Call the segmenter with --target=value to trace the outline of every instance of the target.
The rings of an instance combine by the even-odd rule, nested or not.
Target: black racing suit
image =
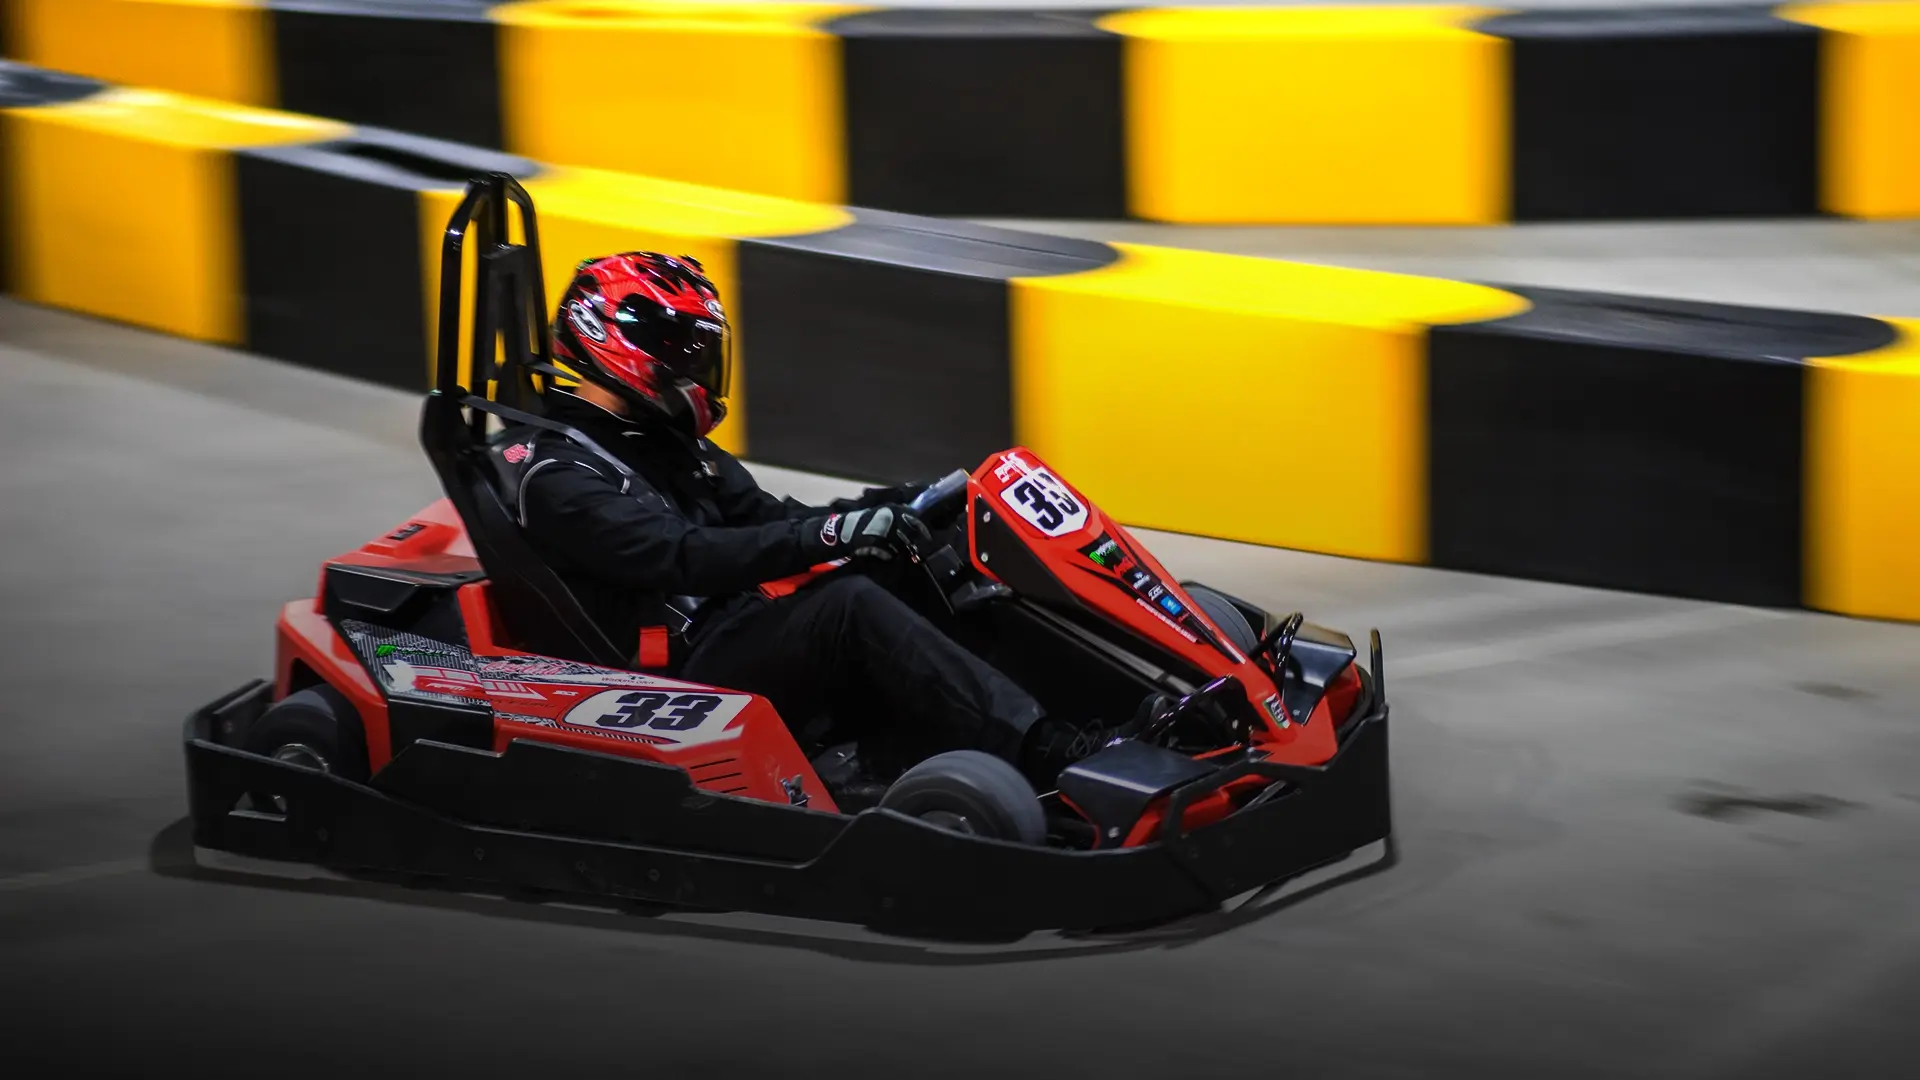
[[[631,469],[637,479],[627,482],[563,436],[542,430],[520,462],[517,515],[531,541],[616,646],[638,650],[639,631],[663,601],[694,610],[682,654],[669,665],[680,678],[765,695],[793,725],[824,714],[925,724],[916,737],[929,750],[980,749],[1017,764],[1022,739],[1042,713],[1039,704],[1019,686],[949,638],[883,586],[859,572],[833,572],[777,599],[763,594],[758,586],[804,572],[839,555],[819,537],[819,517],[861,505],[904,500],[898,489],[870,489],[862,498],[815,508],[765,492],[735,458],[707,440],[695,440],[662,424],[636,424],[565,393],[547,394],[549,418],[577,429]]]

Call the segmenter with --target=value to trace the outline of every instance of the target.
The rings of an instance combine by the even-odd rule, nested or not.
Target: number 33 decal
[[[1019,515],[1049,537],[1057,537],[1084,528],[1088,512],[1057,478],[1046,469],[1035,469],[1020,476],[1001,491],[1001,499]]]
[[[725,729],[752,699],[748,695],[624,689],[603,691],[579,703],[563,718],[570,725],[643,734],[682,746],[715,741],[738,735]]]

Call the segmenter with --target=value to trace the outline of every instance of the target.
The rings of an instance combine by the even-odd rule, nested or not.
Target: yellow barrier
[[[1811,607],[1853,615],[1920,620],[1920,445],[1914,438],[1916,420],[1920,420],[1920,320],[1888,320],[1903,332],[1901,340],[1883,350],[1854,356],[1810,361],[1806,438],[1807,543],[1805,603]]]
[[[727,302],[735,328],[746,326],[736,270],[738,239],[823,232],[851,222],[851,216],[839,208],[598,170],[560,169],[546,172],[523,182],[538,208],[548,308],[553,309],[581,260],[628,250],[655,250],[699,259]],[[461,194],[452,188],[421,192],[425,295],[430,326],[437,311],[442,230]],[[745,386],[751,340],[743,333],[736,342],[736,368],[729,416],[712,437],[736,455],[746,450]]]
[[[1473,224],[1504,221],[1507,207],[1507,96],[1503,41],[1465,28],[1472,20],[1496,13],[1483,7],[1145,10],[1107,17],[1100,25],[1125,37],[1125,86],[1131,211],[1142,218],[1186,223],[1395,221],[1408,223]]]
[[[1920,2],[1840,3],[1785,7],[1780,15],[1824,30],[1822,45],[1822,208],[1830,212],[1865,218],[1920,216]]]
[[[18,232],[11,240],[12,278],[24,298],[198,339],[237,345],[241,337],[236,194],[230,149],[319,140],[347,134],[346,125],[156,91],[113,89],[79,102],[5,112],[12,149],[9,216]]]
[[[496,10],[502,29],[502,81],[508,149],[545,161],[592,166],[823,202],[843,202],[845,189],[838,40],[814,24],[860,8],[839,5],[782,3],[706,3],[695,0],[537,0]]]
[[[1209,536],[1376,559],[1417,562],[1425,559],[1425,332],[1428,325],[1496,318],[1526,309],[1526,302],[1507,292],[1475,284],[1161,248],[1120,245],[1122,260],[1099,271],[1013,281],[1015,434],[1100,498],[1118,519],[1151,527],[1188,531],[1204,520]]]
[[[270,16],[259,0],[12,0],[13,20],[8,28],[15,60],[119,83],[162,89],[243,104],[269,106],[275,103]]]

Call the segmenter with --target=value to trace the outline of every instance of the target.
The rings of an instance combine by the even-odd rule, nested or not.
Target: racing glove
[[[930,546],[932,538],[929,530],[910,512],[898,505],[883,505],[876,507],[857,509],[810,520],[804,524],[802,534],[810,543],[817,542],[818,562],[850,556],[889,559],[895,554]]]

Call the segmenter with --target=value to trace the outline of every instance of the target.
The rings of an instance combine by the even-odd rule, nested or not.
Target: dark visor
[[[644,350],[675,377],[685,379],[704,389],[711,397],[726,398],[729,389],[731,340],[729,330],[723,320],[653,306],[648,300],[632,296],[620,304],[614,323],[621,335],[634,347]]]

